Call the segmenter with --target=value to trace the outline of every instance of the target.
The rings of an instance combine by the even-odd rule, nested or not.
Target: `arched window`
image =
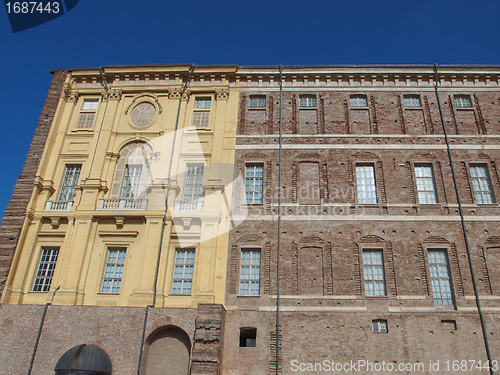
[[[151,148],[148,144],[141,142],[136,142],[128,145],[121,150],[119,159],[117,164],[112,193],[112,197],[123,199],[136,199],[145,195],[146,188],[150,180],[150,166],[152,154]]]

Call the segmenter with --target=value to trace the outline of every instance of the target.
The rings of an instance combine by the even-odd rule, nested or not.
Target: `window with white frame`
[[[195,250],[176,250],[175,254],[174,269],[173,279],[172,286],[172,294],[191,294],[192,288],[193,273],[194,267],[195,254]]]
[[[120,292],[126,256],[126,248],[109,248],[108,250],[104,273],[103,278],[101,289],[101,293],[112,293],[116,294]]]
[[[264,95],[252,95],[250,96],[250,100],[249,107],[252,108],[265,108],[266,106],[266,96]]]
[[[245,204],[263,204],[263,182],[264,168],[263,164],[259,163],[253,164],[247,164],[245,171]]]
[[[471,179],[477,205],[478,204],[491,204],[495,203],[491,182],[488,171],[487,165],[483,164],[478,165],[469,165]]]
[[[407,107],[421,107],[421,102],[420,95],[412,94],[407,94],[409,95],[404,95],[403,100],[404,98],[404,106]]]
[[[350,98],[350,107],[367,107],[367,96],[365,95],[357,94],[355,95],[351,95]]]
[[[433,172],[432,165],[415,165],[414,170],[416,182],[417,193],[419,204],[437,204],[436,190]]]
[[[81,170],[81,165],[66,165],[64,176],[62,181],[59,195],[58,200],[63,201],[73,201],[75,194],[75,187],[78,183]]]
[[[357,190],[358,204],[377,204],[377,194],[375,178],[375,169],[373,164],[357,164],[356,167],[356,176]]]
[[[32,290],[36,292],[48,292],[50,289],[59,253],[59,248],[55,247],[49,248],[42,248],[42,251],[36,274],[34,284]]]
[[[365,296],[386,296],[386,287],[384,267],[383,254],[383,250],[363,250],[363,264],[365,288]]]
[[[202,185],[203,183],[204,166],[201,164],[197,164],[193,165],[188,165],[186,169],[185,182],[183,200],[192,202],[201,200],[203,189]]]
[[[209,123],[211,103],[211,98],[204,97],[200,98],[196,98],[195,100],[193,116],[193,127],[208,127]]]
[[[142,165],[126,165],[125,170],[122,187],[121,196],[122,199],[135,199],[139,196],[139,191],[142,174]]]
[[[471,99],[469,95],[456,95],[454,96],[455,106],[458,108],[465,108],[472,107],[472,104]]]
[[[316,96],[314,95],[306,94],[304,95],[300,95],[299,98],[299,107],[316,107]]]
[[[428,250],[428,259],[431,284],[435,306],[454,306],[454,301],[451,283],[449,264],[448,258],[446,250],[441,249],[439,250]]]
[[[98,107],[98,99],[88,99],[83,101],[81,111],[78,120],[76,128],[79,129],[91,129],[93,125],[94,120],[96,111]]]
[[[241,252],[240,279],[240,295],[260,295],[260,275],[261,253],[260,249],[243,249]]]

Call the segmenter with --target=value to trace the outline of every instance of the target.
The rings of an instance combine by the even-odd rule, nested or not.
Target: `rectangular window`
[[[75,187],[78,183],[81,170],[81,165],[69,165],[66,166],[64,175],[59,195],[58,200],[63,201],[73,201],[75,193]]]
[[[465,108],[472,107],[472,104],[471,99],[469,95],[456,95],[455,97],[454,95],[455,106],[458,108]]]
[[[109,248],[108,252],[102,284],[101,293],[119,293],[120,291],[124,268],[124,265],[126,257],[126,249],[120,248]]]
[[[211,107],[211,98],[196,98],[195,103],[195,109],[210,109]]]
[[[184,192],[183,201],[197,201],[201,200],[203,189],[202,185],[203,183],[204,165],[188,165],[186,171]]]
[[[191,294],[194,264],[195,254],[195,250],[177,250],[175,254],[174,271],[172,287],[172,294]]]
[[[122,188],[121,197],[123,199],[135,199],[138,197],[140,184],[142,173],[142,165],[126,165]]]
[[[366,95],[351,95],[350,98],[350,106],[353,107],[367,107],[367,99]]]
[[[416,182],[417,192],[419,204],[437,204],[436,194],[436,190],[435,186],[433,173],[432,166],[428,165],[415,165],[414,168]]]
[[[470,165],[470,172],[472,183],[473,189],[475,194],[476,204],[494,204],[494,197],[487,167],[486,165]]]
[[[314,95],[300,95],[299,100],[299,107],[316,107],[316,96]]]
[[[37,271],[33,288],[33,291],[48,292],[50,289],[51,284],[57,261],[59,252],[59,248],[43,248]]]
[[[241,255],[240,289],[240,295],[260,295],[260,273],[261,253],[259,249],[253,249],[249,250],[242,250]]]
[[[192,125],[195,127],[205,127],[205,128],[209,126],[210,111],[211,105],[211,98],[196,98],[194,107],[195,109],[193,113],[193,121]]]
[[[93,100],[86,100],[83,102],[82,109],[80,113],[76,128],[79,129],[88,129],[92,128],[96,111],[98,106],[98,100],[97,99]]]
[[[358,204],[377,204],[377,193],[376,188],[374,166],[371,164],[362,164],[356,166],[356,174],[357,190]]]
[[[384,267],[383,256],[382,250],[367,250],[363,252],[363,262],[365,286],[365,292],[366,296],[386,296],[386,291]]]
[[[407,107],[421,107],[421,103],[420,96],[418,95],[404,95],[404,106]]]
[[[428,255],[430,278],[435,306],[453,306],[454,302],[451,283],[448,258],[446,250],[428,250]]]
[[[195,112],[193,115],[193,126],[198,127],[208,127],[209,123],[209,119],[210,113],[208,112]]]
[[[251,97],[250,95],[250,100],[249,107],[252,108],[265,108],[266,106],[266,96],[264,95],[252,95]]]
[[[263,204],[263,175],[264,169],[263,164],[247,164],[245,172],[245,204]]]

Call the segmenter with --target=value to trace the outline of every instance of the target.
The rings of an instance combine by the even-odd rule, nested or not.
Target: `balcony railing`
[[[45,211],[69,211],[73,205],[73,201],[58,200],[50,201],[50,200],[46,202]]]
[[[203,202],[201,201],[176,201],[175,204],[175,212],[184,211],[198,212],[202,210]]]
[[[98,206],[98,210],[146,210],[147,204],[147,199],[143,198],[138,199],[99,199]]]

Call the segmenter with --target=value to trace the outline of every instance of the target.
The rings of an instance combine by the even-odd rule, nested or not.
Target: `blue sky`
[[[67,14],[41,26],[13,34],[10,28],[5,8],[0,8],[0,36],[2,84],[0,107],[3,114],[1,124],[5,144],[0,149],[0,157],[4,161],[0,194],[0,214],[5,210],[17,178],[21,171],[51,80],[50,69],[112,65],[177,63],[254,65],[383,64],[500,64],[500,0],[486,0],[359,1],[313,0],[308,1],[256,0],[250,2],[222,0],[204,1],[132,0],[80,0],[79,4]]]

